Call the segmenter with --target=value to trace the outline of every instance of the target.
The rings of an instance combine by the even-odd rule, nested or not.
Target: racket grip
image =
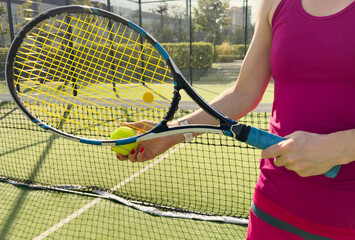
[[[251,127],[248,137],[247,141],[246,142],[247,144],[263,150],[267,148],[272,145],[276,144],[287,139],[284,138],[276,135],[253,127]],[[338,166],[335,166],[330,170],[324,174],[327,177],[331,178],[335,178],[338,174],[340,170],[340,165],[336,165]]]
[[[247,144],[263,150],[269,147],[282,141],[287,140],[284,138],[268,132],[252,127],[251,128],[248,137],[247,141],[246,142]]]

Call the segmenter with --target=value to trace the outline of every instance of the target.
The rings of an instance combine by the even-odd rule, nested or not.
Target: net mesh
[[[176,146],[165,154],[145,163],[119,162],[109,147],[91,146],[74,142],[46,132],[30,121],[10,101],[0,101],[0,136],[2,144],[0,146],[0,213],[3,217],[0,221],[0,239],[56,239],[244,239],[246,232],[246,225],[222,222],[218,217],[247,220],[254,187],[258,173],[258,161],[260,151],[227,137],[208,134],[195,138],[193,142]],[[269,112],[252,112],[240,121],[263,129],[268,129]],[[176,213],[175,217],[160,217],[152,212],[146,213],[139,208],[154,209],[160,213]],[[181,219],[181,215],[206,217],[198,220]],[[193,110],[179,110],[176,119]],[[202,221],[211,217],[211,221]]]

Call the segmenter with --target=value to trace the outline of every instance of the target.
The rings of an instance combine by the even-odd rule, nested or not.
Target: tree
[[[148,28],[148,29],[153,36],[157,37],[160,42],[179,42],[186,41],[186,31],[184,27],[186,27],[186,22],[184,14],[184,9],[178,7],[170,6],[169,7],[167,3],[163,3],[150,9],[151,13],[159,17],[159,21],[157,17]]]
[[[25,1],[23,4],[18,6],[18,10],[17,12],[20,19],[23,21],[17,24],[16,25],[17,30],[19,30],[29,21],[39,12],[39,8],[41,1],[42,0],[38,0],[34,2],[30,0]],[[33,9],[34,5],[35,4],[37,8],[36,11]],[[38,12],[37,11],[38,9]]]
[[[93,7],[93,5],[90,0],[73,0],[73,3],[71,4],[76,5],[82,5],[89,6]]]
[[[0,6],[0,31],[1,37],[5,47],[6,47],[6,43],[5,36],[8,34],[9,30],[9,25],[7,20],[5,20],[7,12],[7,8],[6,8],[4,3],[1,3]]]
[[[227,9],[230,5],[228,0],[224,1],[220,0],[198,0],[198,8],[193,7],[195,16],[194,21],[196,28],[207,33],[208,37],[210,37],[214,47],[216,53],[216,47],[218,38],[221,33],[222,29],[227,26],[231,20],[227,15]]]
[[[173,32],[174,36],[174,40],[178,42],[183,42],[187,40],[187,33],[188,35],[187,28],[187,21],[185,13],[186,13],[186,9],[184,7],[178,6],[173,6],[171,7],[170,8],[170,17],[175,20],[174,21],[173,28],[174,28]]]

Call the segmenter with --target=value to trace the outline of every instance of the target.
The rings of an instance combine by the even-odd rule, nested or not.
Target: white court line
[[[96,199],[86,205],[80,209],[64,219],[59,222],[38,236],[33,239],[34,240],[41,240],[43,239],[60,228],[86,211],[98,203],[103,199],[101,198],[96,198]],[[144,168],[139,171],[128,178],[121,182],[117,185],[109,190],[109,194],[110,193],[115,191],[143,173],[153,167],[157,164],[159,163],[170,155],[174,153],[178,150],[186,145],[186,143],[183,143],[178,146],[167,153]]]

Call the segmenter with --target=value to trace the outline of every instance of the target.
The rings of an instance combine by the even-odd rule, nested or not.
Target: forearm
[[[253,109],[258,104],[257,100],[252,98],[249,94],[241,91],[237,91],[234,87],[232,87],[210,102],[209,104],[214,108],[228,117],[236,120],[242,117],[247,113]],[[186,116],[185,117],[190,124],[204,124],[217,125],[218,121],[203,110],[200,109]]]
[[[219,96],[210,102],[210,103],[214,108],[228,117],[235,120],[239,119],[252,110],[257,106],[260,101],[261,97],[263,93],[264,89],[259,92],[255,92],[255,89],[251,89],[250,91],[244,91],[240,89],[236,86],[227,90]],[[200,109],[184,117],[190,125],[193,124],[198,124],[217,125],[220,123],[218,121],[203,110]],[[172,141],[175,142],[180,142],[184,141],[184,137],[181,135],[176,135]],[[168,124],[171,127],[179,125],[178,121],[176,120]],[[195,136],[201,135],[197,133],[192,134]]]

